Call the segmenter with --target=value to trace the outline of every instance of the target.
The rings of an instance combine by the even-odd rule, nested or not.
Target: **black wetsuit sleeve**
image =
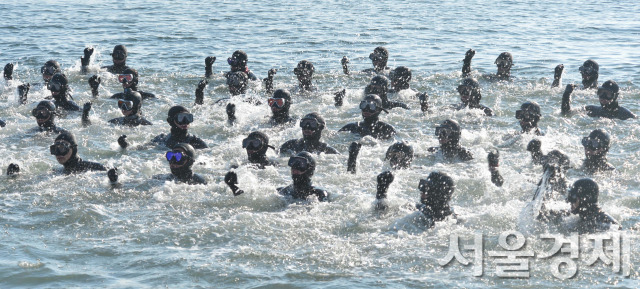
[[[140,122],[141,125],[152,125],[152,123],[146,119],[142,118]]]
[[[253,81],[254,81],[258,80],[257,76],[252,72],[250,70],[247,74],[248,78]]]
[[[385,123],[381,125],[380,130],[377,137],[383,139],[389,139],[395,136],[396,135],[396,131],[395,130],[391,125]]]
[[[147,92],[139,91],[138,91],[141,95],[142,99],[156,98],[155,94]]]
[[[205,179],[201,176],[197,174],[193,174],[192,179],[191,178],[190,184],[201,184],[206,185],[207,183]]]
[[[357,133],[357,129],[358,127],[357,123],[350,123],[342,127],[339,131],[347,131],[353,133]]]
[[[124,93],[117,93],[115,94],[114,94],[109,98],[114,99],[122,99],[124,97]]]
[[[632,118],[637,118],[635,117],[637,116],[627,109],[623,107],[619,107],[618,112],[618,117],[619,119],[624,120]]]
[[[395,108],[398,107],[403,108],[408,110],[409,109],[410,109],[408,105],[404,103],[400,102],[390,102],[391,106],[391,108]]]
[[[340,154],[336,149],[330,146],[326,145],[326,146],[323,151],[326,154]]]
[[[112,124],[121,124],[120,118],[115,118],[108,121],[108,122]]]
[[[194,149],[201,149],[208,148],[207,144],[201,139],[197,137],[193,136],[189,142],[189,144],[193,146]]]
[[[152,139],[151,142],[157,144],[164,144],[166,141],[166,136],[165,134],[161,134]]]
[[[101,164],[94,162],[82,161],[79,165],[80,172],[81,171],[106,171],[107,169]]]
[[[459,159],[463,161],[468,161],[473,159],[473,157],[472,153],[468,150],[462,147],[458,155]]]
[[[565,90],[565,91],[563,94],[561,108],[562,115],[567,116],[569,116],[571,111],[571,107],[570,105],[571,99],[571,95],[572,91],[569,91]]]
[[[486,106],[482,105],[481,105],[484,112],[486,116],[493,116],[493,110],[490,108]]]
[[[71,101],[67,101],[63,106],[64,109],[70,111],[78,111],[82,110],[80,108],[75,102]]]
[[[283,155],[288,155],[292,154],[297,153],[296,148],[296,146],[297,140],[293,139],[295,140],[290,140],[284,143],[280,148],[280,154]]]

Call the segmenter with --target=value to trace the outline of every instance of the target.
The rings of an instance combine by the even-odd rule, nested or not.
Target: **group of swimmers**
[[[411,90],[412,70],[402,65],[394,69],[387,67],[389,53],[385,47],[377,47],[369,56],[374,68],[362,71],[373,75],[359,106],[363,120],[345,125],[339,130],[383,140],[392,139],[396,134],[394,127],[380,120],[380,115],[395,108],[410,109],[408,104],[389,99],[401,91],[410,89],[423,112],[428,112],[431,108],[428,95]],[[63,167],[63,173],[68,174],[89,171],[108,171],[102,164],[82,160],[78,155],[78,142],[72,133],[57,126],[54,120],[70,111],[82,111],[81,121],[85,125],[89,125],[90,102],[85,103],[81,109],[71,98],[68,80],[57,61],[49,60],[40,68],[44,85],[51,93],[49,99],[40,101],[32,111],[40,131],[57,135],[49,151]],[[550,220],[573,213],[580,216],[582,231],[604,230],[617,222],[601,210],[597,202],[599,191],[598,185],[592,179],[579,179],[567,190],[564,172],[568,166],[568,157],[558,150],[543,154],[539,140],[534,139],[526,146],[534,162],[553,175],[552,183],[557,185],[557,192],[567,196],[566,201],[572,204],[569,212],[545,211],[539,219]],[[329,193],[312,185],[312,178],[317,164],[312,154],[339,154],[337,150],[320,140],[327,123],[319,113],[313,111],[299,120],[303,138],[286,141],[279,149],[280,154],[290,156],[288,163],[293,181],[292,185],[277,189],[280,194],[296,199],[305,199],[314,195],[320,202],[329,200]],[[196,158],[196,150],[208,147],[205,141],[187,132],[195,117],[184,106],[174,106],[169,109],[167,119],[171,133],[158,135],[149,143],[169,148],[165,155],[172,173],[159,178],[192,184],[207,184],[206,180],[191,170]],[[143,101],[155,98],[155,94],[138,90],[138,72],[126,65],[127,49],[124,45],[116,45],[111,53],[113,65],[101,67],[116,75],[124,91],[113,95],[123,116],[108,121],[113,124],[133,127],[152,124],[141,115]],[[587,59],[579,69],[582,76],[582,89],[596,89],[600,104],[583,107],[588,116],[626,120],[636,116],[618,104],[619,88],[615,81],[609,80],[598,86],[599,66],[595,61]],[[429,226],[448,217],[456,218],[448,203],[455,189],[453,179],[445,173],[435,171],[420,181],[418,188],[422,193],[417,207],[424,215]],[[246,93],[250,82],[260,81],[247,65],[248,59],[246,52],[237,50],[227,60],[231,70],[224,74],[230,95],[256,105],[262,104],[262,100]],[[474,158],[471,152],[460,145],[461,128],[456,120],[447,119],[434,129],[440,146],[429,148],[429,152],[440,154],[445,161],[468,161]],[[485,116],[492,116],[494,110],[480,103],[482,97],[479,82],[471,76],[471,61],[476,52],[470,48],[465,54],[462,70],[463,80],[457,88],[461,103],[450,106],[455,110],[480,110]],[[582,140],[586,156],[583,166],[588,174],[615,169],[608,162],[606,156],[610,146],[610,137],[606,131],[597,128]],[[276,70],[271,68],[262,82],[269,96],[267,101],[272,113],[269,124],[276,126],[295,123],[295,119],[289,115],[293,94],[285,89],[272,90]],[[258,168],[274,165],[266,156],[267,149],[274,147],[269,144],[269,137],[261,131],[252,131],[241,143],[246,150],[249,163]],[[543,135],[538,126],[542,110],[536,102],[527,101],[514,113],[523,133]],[[393,169],[406,169],[410,167],[414,153],[411,145],[403,141],[392,144],[387,150],[385,158]],[[315,69],[311,62],[302,59],[293,71],[299,81],[294,93],[305,93],[317,91],[312,81]],[[495,61],[498,73],[482,76],[490,80],[507,81],[511,78],[512,55],[504,51]],[[386,171],[377,176],[376,209],[385,210],[387,191],[394,178],[392,171]],[[197,84],[195,92],[195,105],[204,104],[204,91],[212,74],[216,56],[205,57],[205,78]],[[499,171],[499,152],[491,151],[487,157],[492,183],[501,187],[504,181]],[[578,86],[568,84],[562,98],[562,114],[569,117],[573,112],[570,105],[572,93]],[[355,142],[349,145],[347,171],[355,172],[357,158],[361,145]],[[225,175],[224,180],[235,196],[242,194],[236,173],[232,170]],[[235,105],[228,97],[216,102],[226,103],[226,113],[230,125],[236,120]],[[17,86],[21,104],[27,103],[29,89],[36,86],[27,83]],[[98,97],[101,80],[96,74],[87,79],[93,96]],[[94,48],[85,48],[81,63],[83,72],[87,72]],[[557,65],[552,86],[559,87],[564,66]],[[4,78],[8,81],[13,79],[13,64],[9,63],[4,67]],[[335,92],[335,106],[342,106],[345,90]],[[118,143],[123,150],[130,147],[126,134],[118,137]],[[112,167],[107,174],[112,183],[118,182],[118,170]],[[345,56],[341,61],[343,72],[350,75],[349,59]],[[6,174],[13,175],[20,173],[19,165],[11,163]],[[0,125],[7,125],[0,119]]]

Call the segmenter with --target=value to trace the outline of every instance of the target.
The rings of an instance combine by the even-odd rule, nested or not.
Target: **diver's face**
[[[467,103],[470,101],[472,92],[474,87],[462,85],[459,85],[457,89],[459,93],[461,100],[463,103]]]
[[[133,114],[133,112],[134,111],[130,110],[121,109],[121,113],[126,117],[127,116],[129,116]]]
[[[575,201],[571,203],[571,209],[572,213],[577,213],[578,210],[580,205],[580,201],[581,200],[577,199]]]
[[[190,123],[180,124],[175,120],[174,121],[175,126],[181,129],[186,130],[189,128]]]
[[[51,79],[53,75],[48,74],[44,73],[43,72],[42,77],[45,82],[49,82]]]
[[[595,148],[585,147],[585,156],[588,157],[592,157],[602,155],[605,153],[605,149],[603,148]]]
[[[69,151],[64,155],[60,155],[56,156],[56,160],[57,160],[59,164],[63,164],[64,165],[71,157],[73,149],[69,149]],[[71,145],[69,142],[62,140],[58,141],[57,141],[53,144],[65,144],[69,146]]]
[[[170,167],[171,169],[175,169],[183,167],[186,163],[187,162],[186,151],[183,151],[185,150],[181,148],[177,148],[172,151],[174,152],[178,152],[182,153],[183,157],[182,157],[181,161],[170,161]]]

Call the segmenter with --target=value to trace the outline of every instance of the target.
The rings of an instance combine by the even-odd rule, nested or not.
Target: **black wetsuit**
[[[294,184],[281,188],[277,189],[278,193],[284,196],[289,196],[296,200],[304,200],[308,197],[313,195],[317,197],[319,201],[328,201],[328,193],[324,190],[313,187],[310,178],[306,181],[300,181],[296,182],[294,179]]]
[[[437,210],[432,209],[431,207],[425,204],[419,203],[415,206],[424,216],[428,227],[430,228],[434,226],[435,222],[442,221],[449,216],[456,217],[456,215],[453,210],[448,204],[441,208]]]
[[[245,71],[240,71],[246,73],[248,78],[249,79],[253,81],[254,81],[258,80],[257,76],[247,68],[246,67]],[[230,74],[236,71],[229,71],[224,74],[225,78],[228,78],[229,74]]]
[[[179,143],[186,143],[191,145],[195,149],[201,149],[208,148],[207,144],[201,139],[195,136],[190,134],[185,130],[177,128],[171,128],[171,133],[167,135],[163,134],[156,136],[151,142],[166,146],[171,149]]]
[[[454,110],[460,110],[464,109],[468,107],[470,109],[478,109],[483,110],[486,116],[493,116],[493,112],[491,108],[488,107],[478,103],[473,103],[469,102],[471,103],[461,103],[457,105],[453,105]]]
[[[67,130],[64,129],[56,126],[57,125],[51,124],[53,125],[48,125],[38,126],[38,127],[33,130],[35,130],[39,132],[53,133],[58,134],[63,132]]]
[[[191,170],[187,172],[182,172],[178,175],[174,174],[163,175],[159,177],[155,177],[153,178],[159,179],[163,179],[168,181],[172,181],[178,183],[185,183],[190,185],[194,185],[201,184],[206,185],[207,183],[205,179],[199,175],[198,174],[194,174]]]
[[[68,111],[81,111],[80,107],[73,101],[67,99],[71,95],[65,92],[61,92],[58,96],[59,97],[53,96],[56,108]]]
[[[302,138],[295,140],[297,139],[290,140],[284,143],[280,148],[280,154],[296,154],[300,152],[305,151],[312,153],[338,154],[340,153],[334,148],[323,142],[318,141],[306,140],[303,138]]]
[[[579,220],[576,229],[579,234],[589,234],[599,232],[607,231],[612,227],[610,226],[619,224],[613,217],[602,211],[599,206],[595,205],[596,206],[590,206],[582,209],[578,212]],[[544,214],[539,215],[538,219],[544,221],[550,221],[554,223],[559,223],[562,219],[562,217],[566,217],[571,215],[570,210],[564,210],[560,211],[548,211]]]
[[[107,169],[101,164],[94,162],[83,161],[80,157],[74,156],[67,161],[64,165],[63,173],[67,174],[78,173],[89,171],[106,171]]]
[[[377,139],[389,139],[397,134],[396,133],[395,129],[390,125],[381,121],[379,121],[377,116],[373,117],[366,118],[361,122],[351,123],[344,126],[338,131],[348,131],[352,133],[357,133],[362,137],[367,136],[371,136]]]
[[[115,64],[107,66],[102,67],[103,69],[107,69],[108,72],[115,74],[122,74],[125,70],[129,68],[125,63],[121,64]]]
[[[618,105],[616,101],[606,107],[600,106],[591,105],[585,106],[585,110],[587,111],[587,115],[593,117],[601,117],[613,119],[618,119],[625,120],[631,118],[637,118],[634,114],[627,109]]]
[[[127,89],[137,92],[141,94],[142,99],[156,98],[155,94],[138,90],[137,85],[134,85],[130,87],[129,88],[125,89],[125,92],[122,92],[114,94],[111,97],[111,99],[122,99],[125,97],[126,91]]]
[[[445,144],[438,147],[432,147],[428,149],[431,152],[435,152],[440,151],[443,155],[444,159],[448,161],[458,160],[465,161],[473,160],[473,156],[470,151],[469,151],[458,144],[453,145],[449,144]]]
[[[583,168],[587,173],[592,174],[599,172],[610,171],[615,170],[615,167],[609,163],[608,162],[606,157],[589,157],[591,158],[586,158],[583,163]]]
[[[288,112],[281,112],[273,113],[272,117],[269,120],[269,124],[273,126],[284,125],[289,124],[295,121],[295,119],[291,117]]]
[[[147,120],[139,115],[137,113],[136,115],[132,115],[124,117],[120,117],[109,120],[109,124],[110,123],[118,125],[124,125],[132,127],[135,127],[141,125],[152,125],[152,123]]]

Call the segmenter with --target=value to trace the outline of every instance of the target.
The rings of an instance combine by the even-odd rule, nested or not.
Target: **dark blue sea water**
[[[562,118],[559,105],[565,84],[581,82],[578,67],[589,58],[600,64],[600,83],[612,78],[621,86],[620,104],[638,115],[640,94],[640,10],[634,1],[457,1],[189,1],[4,1],[0,5],[0,63],[15,63],[14,81],[0,80],[0,118],[8,123],[0,132],[0,168],[17,161],[24,172],[16,178],[0,177],[0,288],[308,288],[638,288],[640,209],[640,130],[637,119],[625,121],[589,118],[584,113]],[[587,175],[579,169],[585,154],[579,141],[596,127],[606,129],[613,139],[608,159],[618,170],[591,176],[600,186],[600,205],[621,223],[630,246],[630,277],[601,262],[591,266],[585,264],[591,253],[587,235],[581,237],[583,253],[576,261],[580,269],[573,279],[557,280],[550,269],[553,259],[529,259],[530,278],[502,278],[496,274],[495,260],[486,253],[497,248],[500,233],[518,229],[519,215],[532,196],[542,172],[524,149],[534,136],[507,137],[519,129],[514,115],[520,104],[529,99],[542,105],[542,151],[559,149],[568,154],[574,167],[566,174],[570,183]],[[281,165],[263,170],[249,168],[241,142],[251,130],[265,131],[274,147],[301,135],[298,125],[275,129],[268,126],[269,107],[237,102],[238,124],[229,127],[223,107],[213,103],[229,95],[222,72],[229,70],[225,59],[240,48],[249,54],[249,68],[262,79],[270,68],[278,68],[275,87],[291,89],[297,84],[292,69],[304,58],[315,64],[318,93],[294,97],[291,113],[299,117],[316,110],[328,121],[323,139],[343,154],[318,156],[314,183],[332,193],[331,203],[287,203],[274,189],[292,183],[286,158],[271,151],[267,154]],[[368,56],[376,46],[385,46],[390,52],[389,67],[408,66],[413,70],[412,89],[429,93],[433,111],[422,114],[416,99],[405,93],[394,97],[408,102],[412,109],[381,116],[399,132],[395,140],[405,140],[413,146],[417,156],[410,170],[394,171],[395,179],[389,190],[390,211],[380,215],[373,210],[377,174],[390,168],[383,155],[393,142],[364,138],[356,175],[346,174],[347,148],[358,137],[336,131],[344,125],[361,119],[358,104],[371,74],[342,75],[340,59],[348,55],[353,72],[372,67]],[[119,168],[121,186],[112,188],[103,172],[66,176],[55,172],[61,167],[47,149],[55,137],[31,132],[36,125],[30,111],[50,92],[34,84],[27,105],[18,105],[16,87],[24,82],[41,83],[40,66],[49,59],[57,59],[69,79],[76,103],[93,102],[90,127],[82,127],[78,114],[59,119],[59,125],[76,133],[81,157]],[[162,148],[121,151],[116,141],[123,133],[137,145],[169,130],[165,113],[175,103],[188,107],[196,115],[191,131],[205,140],[211,148],[198,151],[198,163],[193,169],[210,183],[204,187],[151,180],[153,175],[170,173]],[[111,126],[106,120],[122,115],[110,95],[122,90],[116,78],[99,67],[111,64],[110,52],[117,43],[128,46],[128,64],[140,71],[140,89],[155,93],[159,99],[144,102],[143,112],[154,126],[134,129]],[[452,175],[457,187],[451,202],[460,218],[427,229],[418,220],[414,205],[419,200],[418,181],[436,169]],[[474,76],[480,79],[483,101],[497,115],[489,118],[474,112],[447,110],[443,107],[460,101],[455,88],[460,83],[463,54],[471,47],[477,51],[472,64]],[[436,125],[449,117],[462,124],[462,145],[470,149],[475,159],[467,163],[444,163],[426,150],[439,144],[433,132]],[[440,266],[437,261],[447,255],[451,234],[460,234],[465,245],[475,232],[484,234],[484,275],[473,277],[473,265]],[[505,50],[514,55],[513,82],[490,82],[481,76],[495,73],[494,59]],[[204,74],[204,57],[217,56],[203,106],[194,106],[194,89]],[[487,151],[498,147],[505,184],[501,189],[491,183],[486,161]],[[244,194],[235,198],[222,180],[225,173],[235,164]],[[527,233],[527,247],[537,252],[551,245],[540,238],[546,227]],[[574,92],[573,108],[598,102],[594,89]],[[80,58],[85,47],[96,48],[88,75],[80,72]],[[87,79],[95,73],[103,79],[99,98],[92,98]],[[555,65],[565,64],[562,88],[550,88]],[[334,107],[333,92],[347,88],[344,107]],[[268,98],[259,83],[251,87],[252,96]],[[569,235],[571,230],[550,228],[551,232]]]

